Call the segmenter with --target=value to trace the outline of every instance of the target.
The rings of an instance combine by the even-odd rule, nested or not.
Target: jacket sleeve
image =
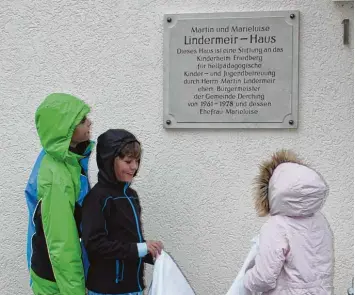
[[[100,259],[118,259],[122,260],[131,259],[138,259],[139,257],[137,243],[123,242],[116,240],[112,241],[108,239],[106,228],[106,223],[104,213],[102,210],[102,205],[98,196],[93,194],[91,191],[83,203],[82,220],[82,238],[89,257],[96,257]]]
[[[141,214],[142,216],[142,211],[140,203],[139,197],[136,191],[133,191],[133,195],[137,198],[139,210],[139,216],[141,227],[142,234],[144,237],[144,229]],[[154,265],[154,260],[152,255],[148,252],[143,258],[143,262],[149,264]],[[144,241],[145,242],[146,242],[145,238]]]
[[[244,278],[244,286],[249,290],[253,292],[266,292],[275,288],[278,277],[284,264],[288,249],[288,244],[284,228],[279,223],[278,218],[271,217],[267,223],[262,228],[260,234],[260,238],[259,251],[255,259],[255,266],[247,271]]]
[[[48,249],[50,259],[57,284],[61,294],[66,295],[84,295],[85,291],[84,272],[81,257],[81,250],[76,223],[74,217],[75,197],[74,188],[68,185],[69,182],[62,179],[56,174],[46,171],[44,181],[39,180],[38,195],[42,202],[41,210],[42,216],[43,228]]]

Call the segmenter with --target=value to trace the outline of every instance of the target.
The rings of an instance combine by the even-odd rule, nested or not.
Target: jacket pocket
[[[123,281],[124,275],[123,276],[124,272],[124,262],[120,260],[116,260],[116,281],[115,279],[116,284],[117,284],[122,281]]]

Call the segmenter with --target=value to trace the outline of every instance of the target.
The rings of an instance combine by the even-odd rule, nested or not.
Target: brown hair
[[[132,142],[130,142],[125,145],[119,153],[119,155],[118,155],[120,158],[129,157],[137,159],[140,159],[141,155],[141,148],[140,144],[136,141]]]

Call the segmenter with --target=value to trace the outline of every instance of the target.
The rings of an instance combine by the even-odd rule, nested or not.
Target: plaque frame
[[[296,129],[298,125],[299,83],[299,23],[300,15],[299,11],[293,10],[285,11],[266,11],[244,12],[207,13],[168,14],[164,15],[164,34],[163,51],[164,57],[163,84],[163,127],[168,129],[183,128],[287,128]],[[189,20],[189,21],[205,19],[209,20],[214,19],[217,21],[224,18],[273,18],[273,17],[284,18],[288,25],[292,26],[292,67],[291,106],[291,113],[285,116],[283,122],[269,123],[271,122],[185,122],[177,121],[169,109],[170,72],[174,70],[170,68],[169,62],[170,58],[170,46],[171,28],[175,27],[180,20]]]

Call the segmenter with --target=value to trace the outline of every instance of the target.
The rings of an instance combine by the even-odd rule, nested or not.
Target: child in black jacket
[[[153,264],[153,259],[160,254],[163,247],[162,243],[157,241],[145,241],[143,237],[141,219],[141,209],[138,194],[129,186],[135,176],[139,167],[141,152],[140,144],[134,135],[125,130],[111,129],[99,136],[97,146],[98,183],[93,188],[86,197],[83,206],[82,227],[84,244],[88,254],[90,265],[87,280],[87,287],[90,294],[128,294],[132,295],[141,294],[145,287],[143,278],[144,272],[144,263]]]

